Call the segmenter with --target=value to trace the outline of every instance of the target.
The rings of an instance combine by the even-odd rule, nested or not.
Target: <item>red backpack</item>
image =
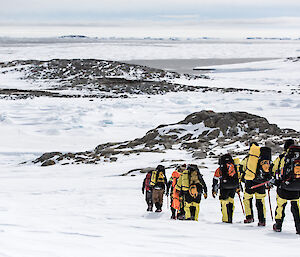
[[[147,173],[145,183],[145,190],[148,191],[150,190],[150,185],[152,173],[148,172],[150,173]]]

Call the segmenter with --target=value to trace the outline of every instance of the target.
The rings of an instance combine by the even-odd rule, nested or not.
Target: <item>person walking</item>
[[[142,189],[142,193],[145,194],[145,200],[148,206],[147,211],[148,211],[152,212],[153,210],[152,190],[151,186],[150,185],[151,178],[152,174],[152,171],[149,171],[146,175],[146,176],[143,181]],[[146,190],[146,195],[145,193]]]
[[[219,166],[216,170],[214,174],[213,182],[212,187],[212,196],[215,198],[219,190],[220,192],[219,199],[221,204],[222,218],[222,222],[228,223],[232,223],[233,218],[234,206],[234,197],[237,190],[238,193],[240,189],[238,170],[239,159],[234,160],[230,154],[224,154],[219,159]]]
[[[155,213],[156,212],[161,212],[162,210],[163,201],[163,197],[165,190],[167,187],[167,181],[165,173],[165,167],[162,165],[158,165],[156,168],[156,170],[152,172],[152,174],[151,178],[150,185],[153,191],[152,194],[153,204],[155,205],[156,209]]]
[[[178,191],[182,194],[184,199],[184,203],[185,219],[188,220],[193,220],[198,221],[201,197],[202,193],[203,193],[205,200],[207,197],[207,187],[197,165],[193,164],[190,164],[180,177],[175,188]]]
[[[252,201],[255,194],[256,202],[256,206],[258,214],[258,226],[266,226],[266,209],[265,205],[266,189],[270,187],[270,183],[262,184],[272,179],[272,175],[270,167],[271,161],[271,149],[268,147],[260,147],[256,144],[252,144],[250,148],[248,156],[243,160],[243,168],[245,187],[244,199],[243,200],[245,208],[246,216],[244,223],[250,223],[254,222],[253,206]]]
[[[183,203],[181,195],[180,197],[180,192],[176,190],[176,186],[179,178],[182,174],[185,169],[186,171],[186,164],[182,164],[184,165],[177,166],[176,170],[172,173],[171,177],[168,183],[168,191],[170,191],[170,197],[171,201],[170,204],[172,215],[171,214],[171,219],[176,219],[183,214]]]
[[[285,215],[285,210],[288,200],[291,204],[291,210],[294,220],[296,230],[296,234],[300,234],[300,209],[299,205],[300,189],[300,146],[292,145],[286,150],[285,158],[281,162],[281,169],[277,170],[275,174],[275,185],[277,185],[277,205],[275,213],[275,222],[276,222],[273,226],[273,230],[276,232],[281,232],[284,219]]]

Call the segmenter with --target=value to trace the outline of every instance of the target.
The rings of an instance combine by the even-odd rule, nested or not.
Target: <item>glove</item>
[[[269,183],[271,186],[275,185],[275,178],[272,178],[269,182]]]
[[[144,194],[144,189],[142,189],[142,194]]]
[[[275,182],[275,179],[273,178],[266,184],[266,188],[269,189],[270,189],[274,186]]]
[[[207,199],[207,193],[205,193],[203,194],[205,199]]]
[[[215,198],[217,194],[217,192],[216,191],[212,191],[212,195],[214,199]]]

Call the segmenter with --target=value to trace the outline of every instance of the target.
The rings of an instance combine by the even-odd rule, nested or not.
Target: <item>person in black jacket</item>
[[[300,192],[300,146],[291,145],[287,151],[287,152],[282,163],[282,168],[277,170],[275,176],[275,183],[277,186],[277,207],[275,213],[275,220],[276,222],[273,226],[273,230],[277,232],[281,232],[284,219],[285,215],[285,210],[288,200],[291,204],[291,211],[293,215],[296,230],[296,234],[300,234],[300,208],[299,204]]]

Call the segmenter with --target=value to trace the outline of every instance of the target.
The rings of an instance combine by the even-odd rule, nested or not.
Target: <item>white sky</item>
[[[146,18],[152,20],[163,18],[167,19],[178,18],[180,16],[184,19],[197,18],[201,19],[236,18],[251,18],[299,16],[300,10],[300,0],[194,0],[79,0],[17,0],[0,0],[0,21],[26,20],[31,21],[51,21],[55,20],[70,21],[77,20],[78,18],[82,21],[96,21],[108,19],[116,20],[117,19],[135,19]]]
[[[159,27],[170,27],[174,28],[181,27],[182,32],[187,28],[191,31],[193,30],[214,31],[209,34],[215,34],[215,31],[229,30],[234,31],[248,31],[252,36],[257,31],[271,31],[280,30],[280,35],[299,37],[300,29],[299,21],[300,17],[300,0],[79,0],[0,0],[0,30],[2,26],[23,25],[54,25],[98,26],[107,27],[143,27],[148,28]],[[274,34],[268,33],[268,37]],[[5,34],[0,32],[0,36]]]

